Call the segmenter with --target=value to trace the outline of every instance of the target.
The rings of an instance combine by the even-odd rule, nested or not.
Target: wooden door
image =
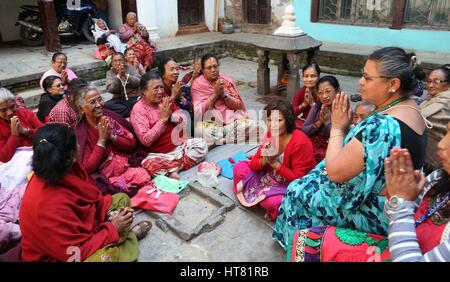
[[[204,22],[204,0],[178,0],[178,20],[179,26],[189,26],[198,25]]]
[[[123,22],[125,23],[126,16],[129,12],[133,12],[137,14],[137,9],[136,0],[121,0],[121,5]]]
[[[246,22],[252,24],[270,24],[271,20],[271,1],[269,0],[244,0],[245,6],[244,6]]]

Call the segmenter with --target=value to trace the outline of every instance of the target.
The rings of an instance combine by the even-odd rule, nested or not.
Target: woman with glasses
[[[450,65],[442,65],[431,72],[428,77],[427,84],[428,98],[419,106],[423,114],[431,123],[433,125],[432,129],[428,130],[428,140],[426,154],[427,170],[434,170],[439,164],[438,157],[436,151],[436,145],[446,133],[446,126],[450,119]]]
[[[388,221],[384,213],[385,190],[384,161],[394,147],[406,148],[411,153],[413,168],[420,170],[424,163],[426,138],[425,132],[426,123],[411,95],[415,95],[417,88],[417,80],[415,74],[418,67],[413,59],[414,55],[396,47],[387,47],[375,51],[369,57],[364,67],[362,76],[359,81],[362,99],[376,106],[375,113],[350,130],[352,115],[349,99],[345,94],[338,93],[333,102],[331,112],[331,130],[325,158],[307,175],[290,183],[283,199],[275,226],[273,236],[289,253],[292,249],[293,240],[295,231],[316,226],[331,225],[339,227],[355,229],[364,232],[382,235],[387,235]],[[295,244],[303,243],[295,240]],[[401,172],[406,172],[402,167]]]
[[[114,112],[103,110],[103,101],[96,87],[88,86],[81,91],[79,102],[80,107],[83,117],[76,127],[75,130],[79,147],[78,161],[97,183],[97,185],[104,194],[114,194],[120,192],[125,193],[131,197],[137,193],[138,189],[149,183],[151,179],[146,170],[141,167],[132,167],[132,164],[140,163],[133,160],[132,154],[136,146],[136,141],[132,133],[132,126],[123,118]]]
[[[255,123],[250,119],[243,100],[233,79],[219,72],[219,61],[217,57],[211,54],[206,54],[201,58],[202,74],[192,83],[191,93],[194,110],[194,116],[197,123],[196,128],[208,144],[210,146],[223,144],[227,142],[233,143],[245,141],[252,133],[256,128]]]
[[[51,75],[57,76],[61,79],[62,83],[64,86],[64,90],[68,90],[67,89],[68,82],[76,78],[77,78],[77,76],[74,71],[68,68],[67,67],[67,57],[64,53],[58,52],[56,52],[52,57],[51,69],[44,73],[40,81],[40,85],[41,89],[45,91],[44,87],[43,86],[43,82],[45,78]]]
[[[419,171],[414,169],[411,155],[407,149],[395,148],[391,150],[389,158],[385,159],[385,172],[387,195],[385,205],[385,212],[389,220],[388,237],[361,232],[356,230],[331,226],[319,226],[297,231],[294,236],[294,240],[291,261],[304,262],[332,261],[336,262],[382,262],[386,261],[403,262],[450,262],[450,121],[446,126],[446,133],[435,148],[438,152],[441,168],[436,169],[425,178]]]
[[[318,80],[317,85],[318,89],[317,94],[317,98],[318,102],[314,104],[310,112],[309,113],[305,122],[301,129],[310,137],[314,147],[314,156],[317,163],[318,163],[325,157],[331,128],[331,107],[335,97],[340,91],[340,86],[338,80],[333,76],[324,76]]]
[[[41,95],[39,104],[38,109],[37,116],[41,122],[46,123],[49,117],[48,116],[51,111],[56,105],[63,97],[65,92],[64,87],[61,80],[58,76],[49,76],[43,80],[43,86],[45,93]]]

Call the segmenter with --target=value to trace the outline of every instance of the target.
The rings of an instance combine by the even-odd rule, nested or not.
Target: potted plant
[[[230,34],[234,32],[234,28],[232,19],[225,17],[223,20],[223,24],[222,33],[226,34]]]

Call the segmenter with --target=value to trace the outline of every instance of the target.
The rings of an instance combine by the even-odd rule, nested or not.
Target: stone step
[[[38,107],[39,101],[41,96],[43,92],[40,88],[33,88],[23,91],[14,93],[23,98],[26,106],[30,109],[34,109]],[[89,81],[97,88],[101,94],[103,98],[103,99],[108,100],[112,98],[112,94],[107,92],[106,89],[106,79],[97,79],[99,80]]]

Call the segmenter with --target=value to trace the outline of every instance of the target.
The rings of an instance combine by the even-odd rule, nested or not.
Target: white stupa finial
[[[284,14],[282,18],[283,20],[282,25],[272,34],[275,35],[280,36],[293,37],[305,34],[296,24],[295,9],[293,5],[289,3],[284,10]]]

